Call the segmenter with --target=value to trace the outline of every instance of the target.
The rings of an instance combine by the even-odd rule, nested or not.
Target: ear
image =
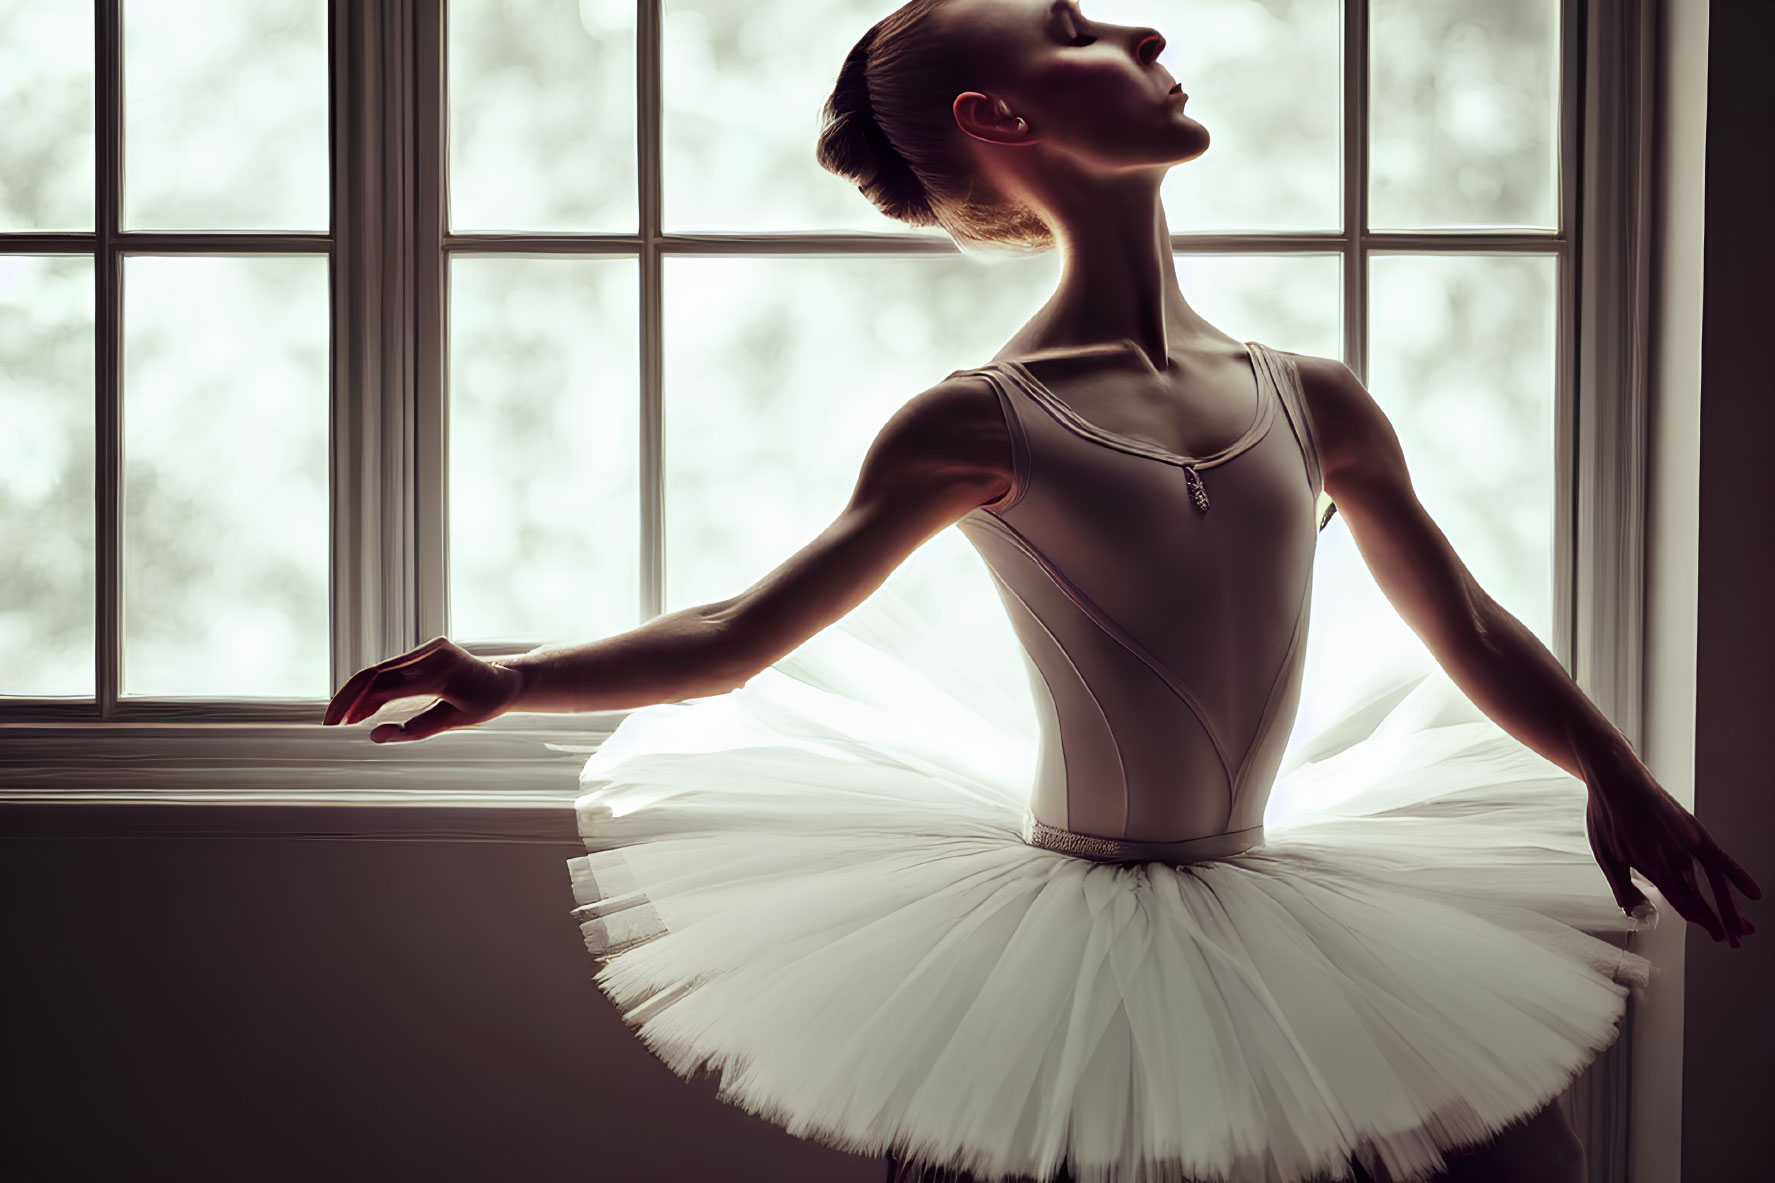
[[[1004,99],[995,100],[978,91],[968,91],[957,96],[952,107],[956,123],[964,133],[982,142],[1011,146],[1018,146],[1034,142],[1025,120],[1014,114]]]

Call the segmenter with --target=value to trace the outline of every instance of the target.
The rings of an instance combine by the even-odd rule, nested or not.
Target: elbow
[[[1398,604],[1402,616],[1436,657],[1445,664],[1451,661],[1473,667],[1489,665],[1501,654],[1503,631],[1494,601],[1469,578],[1458,578],[1433,589],[1425,587],[1407,601]]]
[[[734,599],[704,606],[697,610],[706,630],[697,683],[699,687],[689,697],[700,697],[720,695],[740,688],[769,664],[759,662],[746,642],[747,632],[746,621]]]
[[[1480,659],[1490,661],[1502,657],[1504,650],[1503,641],[1506,634],[1500,614],[1501,610],[1497,603],[1470,578],[1465,581],[1465,612],[1461,635],[1468,649]]]

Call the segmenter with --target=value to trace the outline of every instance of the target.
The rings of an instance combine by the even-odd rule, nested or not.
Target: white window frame
[[[440,792],[486,784],[486,767],[503,768],[502,784],[559,798],[566,759],[536,742],[550,737],[589,745],[612,730],[626,711],[570,716],[515,715],[420,743],[370,749],[360,731],[319,728],[320,701],[241,702],[119,697],[120,259],[132,251],[193,253],[303,251],[330,255],[332,293],[332,680],[447,631],[446,272],[452,253],[621,255],[640,261],[640,593],[643,618],[663,612],[661,270],[666,254],[808,254],[896,256],[953,252],[948,240],[913,234],[669,234],[661,222],[660,0],[637,0],[639,225],[637,234],[450,234],[444,222],[445,4],[426,0],[332,0],[328,18],[333,218],[330,233],[123,232],[120,228],[120,0],[95,0],[98,132],[97,231],[73,234],[0,233],[0,252],[88,252],[97,258],[97,696],[89,701],[11,699],[0,703],[0,795],[241,786],[243,776],[269,796],[296,790],[327,768],[368,781],[425,783]],[[1336,233],[1174,234],[1174,250],[1206,253],[1333,252],[1343,256],[1343,358],[1361,378],[1367,374],[1368,258],[1390,252],[1549,253],[1558,267],[1554,653],[1637,745],[1641,713],[1650,156],[1648,0],[1617,4],[1563,0],[1558,227],[1554,232],[1374,232],[1367,229],[1367,2],[1344,4],[1344,230]],[[273,768],[253,756],[258,744],[294,744]]]

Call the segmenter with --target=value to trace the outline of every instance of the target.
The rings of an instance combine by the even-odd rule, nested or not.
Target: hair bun
[[[888,216],[914,225],[932,225],[936,221],[926,187],[886,135],[876,117],[867,82],[868,54],[881,26],[877,22],[853,46],[842,65],[833,91],[826,104],[816,155],[822,167],[854,183],[860,192]]]
[[[971,50],[938,18],[948,0],[909,0],[870,27],[847,54],[826,104],[815,156],[823,168],[847,180],[887,217],[917,227],[940,226],[959,247],[983,246],[1025,255],[1054,246],[1054,235],[1036,208],[999,188],[981,169],[956,125],[949,97],[968,89],[977,67]]]

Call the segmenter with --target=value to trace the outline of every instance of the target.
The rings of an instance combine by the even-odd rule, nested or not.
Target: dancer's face
[[[1157,58],[1166,41],[1155,28],[1093,21],[1081,11],[1091,0],[951,0],[940,13],[948,34],[956,38],[968,65],[962,85],[968,88],[953,104],[958,125],[977,141],[1007,145],[1028,145],[1110,171],[1182,162],[1199,156],[1209,146],[1208,130],[1185,113],[1181,87]],[[1011,110],[1008,118],[999,106],[1001,100]]]

